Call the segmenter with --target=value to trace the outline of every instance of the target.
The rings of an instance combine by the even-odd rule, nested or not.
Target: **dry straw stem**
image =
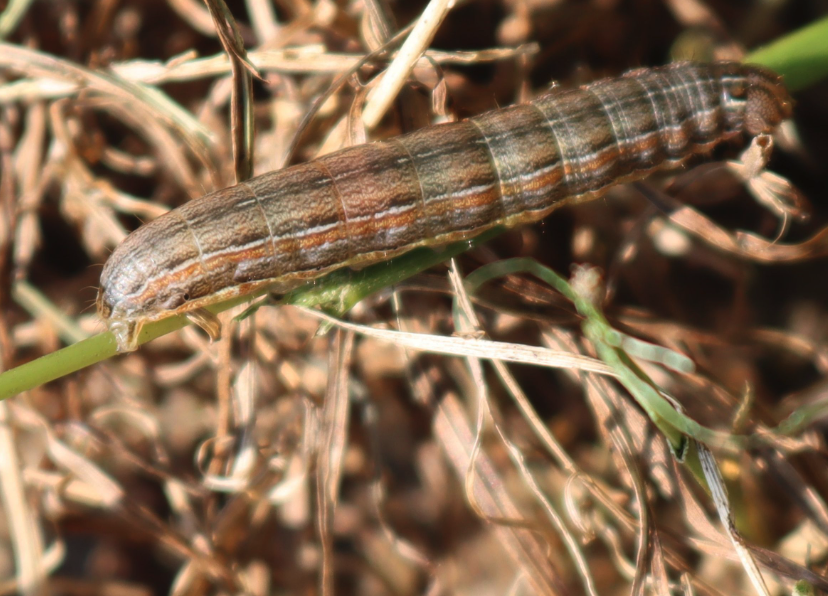
[[[33,50],[9,43],[0,43],[0,68],[25,75],[29,79],[70,83],[74,85],[64,91],[91,91],[116,100],[136,110],[145,117],[166,124],[179,133],[188,146],[196,150],[213,141],[213,134],[187,111],[156,90],[134,84],[128,80],[100,71],[93,71],[68,61]]]
[[[0,16],[0,39],[6,38],[17,26],[20,20],[25,14],[31,4],[31,0],[10,0]]]
[[[615,376],[613,369],[596,359],[561,351],[550,350],[545,348],[520,344],[513,344],[469,337],[449,337],[430,334],[420,334],[362,326],[336,319],[317,310],[302,309],[309,315],[341,328],[405,348],[428,353],[467,357],[484,358],[492,361],[521,363],[547,367],[583,370]]]
[[[455,394],[447,394],[441,402],[435,414],[434,431],[457,475],[464,476],[471,468],[478,481],[474,483],[474,499],[486,516],[498,519],[519,519],[520,507],[509,494],[501,489],[504,483],[497,466],[484,451],[473,459],[471,447],[475,442],[475,430],[468,421],[466,407]],[[544,553],[547,546],[538,534],[527,528],[516,528],[498,523],[493,526],[494,532],[508,553],[526,574],[527,579],[539,593],[560,593],[563,589],[559,578],[560,573],[551,565]]]
[[[231,64],[225,53],[200,58],[191,51],[165,61],[140,59],[114,62],[108,68],[122,80],[156,86],[171,83],[192,81],[229,75],[231,71]],[[364,55],[330,52],[320,45],[305,46],[277,49],[253,50],[247,53],[250,62],[260,73],[303,74],[341,74],[350,72],[364,62]],[[9,104],[25,100],[54,99],[76,95],[85,85],[55,71],[50,76],[30,77],[0,86],[0,104]],[[434,64],[443,66],[477,64],[507,60],[537,53],[537,44],[527,44],[516,48],[496,48],[473,51],[453,51],[427,50],[415,63],[414,68],[432,69]],[[390,58],[394,61],[399,53],[391,51]]]
[[[362,116],[365,126],[370,130],[376,127],[405,84],[416,63],[424,54],[434,37],[438,28],[447,14],[454,4],[456,0],[431,0],[420,16],[416,25],[385,72],[379,84],[370,92]]]
[[[0,405],[0,456],[2,463],[0,467],[0,494],[10,527],[11,541],[14,546],[16,575],[16,583],[15,588],[24,594],[33,594],[42,588],[49,570],[45,564],[43,538],[36,522],[36,515],[26,497],[22,475],[23,466],[18,459],[18,451],[15,447],[8,404],[4,403]]]
[[[337,331],[332,338],[332,347],[330,351],[329,371],[325,400],[321,415],[319,454],[316,473],[317,499],[319,513],[317,521],[322,549],[321,585],[323,593],[334,594],[334,572],[335,568],[334,545],[334,519],[341,489],[341,482],[349,425],[350,409],[349,386],[353,347],[355,335],[350,332]]]

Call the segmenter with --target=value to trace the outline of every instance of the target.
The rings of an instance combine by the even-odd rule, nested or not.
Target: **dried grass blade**
[[[646,184],[633,183],[637,189],[666,213],[670,222],[710,245],[743,258],[762,263],[778,263],[820,258],[828,253],[828,229],[823,228],[805,241],[793,244],[780,243],[776,239],[769,240],[748,232],[726,230],[697,210]]]
[[[43,540],[38,522],[41,517],[31,507],[25,493],[22,474],[23,462],[18,456],[18,449],[15,445],[8,404],[0,403],[0,497],[2,497],[3,511],[8,527],[10,542],[14,552],[17,588],[24,596],[34,596],[42,591],[45,580],[44,549]]]
[[[651,545],[651,570],[655,593],[659,596],[671,596],[670,584],[666,564],[663,546],[658,532],[656,528],[652,527],[650,531]]]
[[[562,583],[547,556],[548,545],[537,535],[525,529],[496,524],[492,529],[498,537],[509,555],[526,574],[537,594],[561,595],[570,593]],[[456,396],[449,394],[442,398],[434,419],[434,431],[458,478],[462,479],[465,475],[471,458],[471,449],[474,442],[474,433],[462,405]],[[483,509],[488,517],[504,519],[516,519],[520,517],[519,509],[502,488],[505,483],[484,451],[475,460],[475,482],[473,487],[476,501]]]
[[[406,81],[416,62],[429,46],[440,24],[454,4],[454,0],[431,0],[422,13],[418,21],[376,88],[369,95],[363,115],[363,119],[367,128],[372,129],[378,124]]]
[[[8,248],[18,228],[17,221],[17,212],[20,207],[16,205],[16,191],[17,183],[12,151],[13,141],[12,125],[6,113],[0,111],[0,271],[5,269],[7,260]]]
[[[757,593],[763,596],[770,596],[766,583],[750,551],[735,525],[730,507],[727,490],[715,459],[711,452],[703,444],[696,442],[698,456],[719,517],[747,574]]]
[[[213,142],[213,134],[192,115],[157,89],[138,84],[98,71],[89,70],[69,61],[59,59],[47,54],[12,44],[0,43],[0,68],[13,70],[29,77],[40,77],[71,82],[80,86],[120,101],[135,108],[147,117],[167,123],[178,131],[186,143],[203,162],[208,163],[206,147]]]
[[[257,39],[260,44],[265,44],[276,39],[279,33],[280,27],[275,10],[274,3],[269,0],[247,0],[246,4],[250,18],[250,22],[255,32]]]
[[[12,298],[34,318],[45,322],[54,329],[57,334],[69,345],[87,338],[88,334],[81,329],[74,320],[68,317],[33,286],[24,280],[15,283],[12,287]]]
[[[231,103],[231,119],[232,141],[236,182],[241,182],[251,178],[253,169],[254,131],[252,77],[262,78],[249,59],[242,38],[232,14],[223,0],[206,0],[220,40],[231,63],[233,85]]]
[[[32,3],[32,0],[10,0],[0,15],[0,39],[7,37],[12,33]]]
[[[281,49],[264,49],[247,53],[250,62],[259,72],[286,74],[322,74],[339,75],[350,72],[365,63],[365,55],[359,54],[328,52],[321,46],[310,45]],[[180,58],[176,57],[166,61],[156,60],[133,60],[113,62],[110,66],[111,71],[120,79],[150,85],[161,85],[166,83],[192,81],[206,78],[230,75],[232,68],[225,53],[208,56]],[[475,64],[508,60],[538,53],[539,49],[536,44],[526,44],[515,48],[493,48],[474,51],[453,51],[427,50],[415,64],[415,69],[423,67],[432,68],[434,62],[439,65],[454,65]],[[0,104],[39,99],[55,99],[76,94],[84,85],[67,80],[41,78],[20,80],[0,86]],[[388,44],[375,51],[382,53],[387,50]],[[397,53],[391,53],[392,60]]]
[[[575,354],[538,347],[496,341],[396,331],[359,325],[340,320],[318,311],[302,308],[303,311],[330,324],[402,347],[425,352],[462,357],[475,357],[483,359],[504,361],[556,368],[573,368],[611,376],[616,376],[610,367],[595,359]]]
[[[49,428],[45,428],[50,456],[55,464],[69,472],[93,490],[100,506],[105,509],[111,509],[123,504],[125,493],[121,486],[108,474],[92,461],[73,450],[57,438]]]
[[[777,450],[765,449],[760,454],[758,459],[765,462],[771,472],[777,479],[779,484],[804,511],[812,523],[819,527],[823,534],[828,535],[828,506],[815,487],[805,479],[785,455]]]
[[[634,442],[621,416],[620,408],[611,403],[606,403],[605,415],[599,426],[607,431],[614,452],[621,459],[621,471],[626,471],[628,480],[635,497],[637,513],[636,544],[636,558],[635,573],[630,593],[635,596],[643,596],[646,585],[648,567],[647,563],[652,557],[650,536],[656,532],[656,528],[650,526],[647,492],[635,459]],[[588,383],[587,398],[594,404],[604,401],[609,401],[611,395],[619,396],[614,392],[599,391],[597,383]]]
[[[322,552],[321,593],[325,596],[334,595],[333,521],[338,500],[338,495],[346,446],[350,407],[348,390],[349,370],[354,339],[354,333],[337,330],[331,339],[327,393],[322,414],[317,471],[317,489],[318,523]]]
[[[578,541],[568,527],[552,502],[542,489],[526,462],[523,453],[506,434],[500,424],[494,423],[493,427],[506,449],[513,464],[520,474],[522,480],[536,500],[544,514],[563,542],[581,579],[585,592],[591,596],[597,596],[595,582],[584,554]],[[493,419],[491,412],[492,405],[489,400],[489,393],[480,359],[468,356],[467,361],[478,390],[478,419],[474,445],[466,475],[466,492],[471,503],[477,507],[474,490],[475,466],[480,447],[485,422]],[[451,261],[450,278],[455,294],[453,310],[456,328],[463,333],[481,333],[480,324],[465,288],[455,260]],[[502,519],[490,519],[494,524],[526,524],[522,520]],[[481,515],[486,515],[484,510],[480,510]],[[502,362],[498,362],[501,366],[505,367]]]
[[[218,34],[215,29],[210,15],[208,11],[204,6],[202,0],[168,0],[168,3],[172,9],[196,31],[209,37],[214,37]]]
[[[767,569],[772,571],[777,574],[791,579],[797,582],[805,582],[813,588],[817,588],[824,592],[828,593],[828,578],[818,574],[803,566],[796,563],[777,553],[755,545],[747,545],[756,561]],[[795,591],[791,594],[798,594]]]

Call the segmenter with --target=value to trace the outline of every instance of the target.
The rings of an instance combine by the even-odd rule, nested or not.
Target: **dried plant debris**
[[[460,247],[428,252],[436,267],[361,294],[361,275],[409,267],[407,262],[344,271],[336,282],[353,293],[332,294],[325,280],[291,298],[292,306],[242,304],[220,315],[221,338],[213,342],[192,326],[0,403],[0,593],[222,594],[828,594],[828,484],[825,431],[828,408],[828,216],[824,189],[828,187],[828,89],[824,82],[795,90],[794,120],[772,139],[760,138],[743,153],[735,142],[669,172],[614,189],[599,201],[563,207],[543,221]],[[572,86],[673,59],[736,60],[819,19],[818,4],[804,0],[617,2],[554,0],[513,1],[153,0],[30,2],[0,2],[0,357],[4,372],[104,331],[93,309],[102,263],[131,230],[188,201],[247,178],[347,147],[530,99],[555,82]],[[828,56],[817,53],[813,68],[826,69]]]

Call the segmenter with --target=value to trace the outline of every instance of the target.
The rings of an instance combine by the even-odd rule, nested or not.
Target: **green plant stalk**
[[[754,51],[744,57],[744,62],[764,65],[783,75],[786,87],[792,92],[800,91],[828,76],[828,16]]]
[[[746,438],[714,430],[703,426],[677,410],[660,392],[657,386],[632,359],[631,352],[641,359],[650,359],[649,355],[632,352],[640,349],[644,342],[628,342],[626,335],[612,328],[590,295],[598,288],[591,280],[597,282],[596,270],[581,269],[573,278],[573,283],[569,282],[550,269],[529,258],[516,258],[496,262],[478,269],[466,278],[466,288],[471,294],[485,282],[496,277],[522,272],[532,274],[572,301],[579,314],[583,317],[582,328],[585,336],[594,346],[599,358],[614,370],[618,380],[631,394],[670,443],[675,454],[682,459],[687,447],[687,437],[714,447],[734,450],[744,446]],[[673,352],[673,357],[667,357],[670,350],[662,349],[651,350],[658,358],[658,363],[673,362],[679,363],[682,369],[688,371],[687,365],[693,365],[690,361]]]

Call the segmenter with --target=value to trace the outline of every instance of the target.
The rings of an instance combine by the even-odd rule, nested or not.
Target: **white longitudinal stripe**
[[[148,276],[145,282],[135,291],[130,293],[131,296],[139,296],[157,280],[175,274],[192,266],[193,262],[200,261],[205,271],[209,271],[204,260],[210,260],[226,255],[252,250],[268,243],[269,238],[262,238],[240,245],[233,245],[220,249],[204,253],[199,243],[195,244],[199,252],[199,257],[184,260],[177,264],[175,268],[165,270],[153,275]],[[275,251],[275,245],[281,240],[289,238],[301,239],[306,237],[324,233],[341,225],[342,221],[332,222],[298,231],[287,232],[280,235],[274,235],[270,233],[273,243],[275,254],[265,258],[278,258],[279,253]],[[378,216],[397,215],[415,209],[414,205],[405,204],[393,207],[379,214],[371,214],[351,219],[352,222],[367,221]],[[198,237],[188,226],[194,238]],[[329,244],[324,242],[323,246]]]
[[[710,129],[707,125],[711,120],[712,111],[706,101],[704,90],[698,86],[697,77],[692,73],[686,73],[680,69],[672,72],[684,83],[679,88],[685,92],[685,97],[688,102],[689,113],[692,114],[692,119],[696,133],[708,137],[715,129]],[[689,82],[686,77],[690,77]],[[696,102],[700,99],[700,103]]]
[[[639,85],[644,91],[649,101],[651,111],[654,115],[656,121],[657,133],[660,141],[660,145],[664,145],[663,131],[672,127],[667,125],[664,114],[666,109],[673,109],[668,105],[666,107],[657,103],[656,99],[649,85],[645,84],[644,77],[639,76],[635,77],[628,77],[633,81]],[[663,91],[661,96],[664,96]],[[667,101],[666,96],[664,101]]]
[[[667,139],[666,146],[669,154],[673,156],[678,153],[683,153],[684,149],[690,140],[685,133],[687,121],[683,117],[685,113],[691,106],[685,106],[680,91],[687,93],[687,89],[682,85],[677,85],[676,82],[666,77],[661,71],[652,72],[657,80],[656,87],[664,98],[664,103],[670,110],[670,120],[675,124],[664,128],[670,131],[670,135]],[[678,144],[674,143],[678,139]]]
[[[432,146],[432,148],[419,151],[416,154],[416,159],[414,159],[413,154],[409,153],[412,157],[414,164],[417,160],[426,161],[430,161],[438,156],[447,155],[454,155],[456,152],[456,145],[448,144]],[[471,120],[453,123],[441,124],[435,126],[440,127],[445,127],[447,135],[451,133],[449,129],[455,125],[468,125]],[[407,140],[416,135],[416,132],[397,138],[401,142]],[[481,143],[483,139],[478,138],[474,140],[475,145]]]
[[[654,73],[654,81],[655,89],[661,96],[663,100],[662,107],[666,107],[670,114],[669,119],[672,124],[665,126],[665,129],[670,131],[674,135],[684,135],[685,124],[683,118],[683,107],[679,93],[675,90],[679,88],[661,73]],[[674,86],[672,89],[670,85]]]
[[[503,138],[511,138],[514,133],[510,130],[497,130],[497,124],[489,124],[494,129],[491,135],[487,134],[476,120],[472,119],[470,121],[484,139],[489,157],[499,188],[499,203],[501,212],[500,216],[504,217],[509,209],[506,203],[516,199],[522,202],[523,198],[523,191],[522,186],[516,183],[518,177],[512,166],[512,163],[508,156],[497,155],[492,144],[494,140],[497,147],[501,147]],[[506,184],[519,188],[517,193],[507,191]]]
[[[547,176],[550,172],[563,167],[560,157],[559,144],[553,129],[549,128],[557,158],[546,166],[529,170],[525,168],[512,172],[510,181],[519,181],[522,204],[529,204],[528,199],[547,195],[550,191],[549,185],[538,185],[532,188],[534,182]],[[508,138],[515,135],[511,128],[502,128],[496,132],[499,141],[501,137]],[[534,112],[540,116],[544,124],[549,126],[548,121],[542,111],[533,104],[529,104],[534,108]],[[515,155],[519,155],[521,151],[513,148]],[[508,160],[513,166],[514,156],[512,160]],[[505,145],[501,141],[498,146]]]
[[[432,236],[433,232],[430,223],[430,218],[428,215],[427,205],[424,192],[422,178],[418,170],[416,161],[407,146],[403,143],[400,137],[390,139],[389,143],[394,143],[403,149],[409,160],[409,162],[414,170],[417,181],[419,192],[419,204],[421,208],[422,217],[426,230],[427,236]]]
[[[174,210],[170,213],[176,213],[181,221],[183,221],[193,241],[198,253],[198,258],[201,263],[203,271],[207,272],[209,271],[204,260],[204,253],[200,240],[180,210]]]
[[[574,171],[570,158],[565,154],[564,145],[571,145],[568,137],[563,143],[560,134],[561,132],[555,124],[557,123],[550,119],[544,111],[536,102],[528,104],[535,108],[549,128],[555,141],[558,160],[555,166],[559,166],[562,170],[561,181],[568,192],[571,192],[571,182],[567,173],[567,169]],[[556,112],[559,118],[560,114]]]
[[[259,209],[268,231],[268,236],[271,242],[272,251],[271,258],[275,257],[275,248],[273,231],[265,209],[260,200],[257,194],[246,182],[242,182],[243,187],[245,188],[255,201],[257,206]]]
[[[543,110],[537,105],[536,100],[528,104],[540,115],[543,122],[547,125],[555,143],[555,147],[558,158],[554,164],[550,164],[549,168],[545,171],[550,171],[556,167],[560,167],[562,171],[561,174],[561,182],[563,183],[564,187],[568,189],[568,183],[566,173],[566,167],[567,163],[561,147],[562,145],[558,132],[549,120]]]
[[[352,243],[350,239],[352,236],[350,226],[350,219],[340,190],[332,173],[325,163],[321,159],[308,162],[315,166],[321,173],[327,177],[330,182],[335,198],[335,202],[337,209],[342,215],[341,223],[344,224],[346,241],[346,254],[347,260],[353,259],[353,250]],[[339,225],[337,222],[329,225]]]
[[[559,142],[558,146],[562,165],[568,162],[573,165],[570,176],[567,175],[565,165],[563,179],[569,193],[579,195],[592,186],[589,182],[594,176],[585,170],[583,166],[591,163],[604,161],[604,155],[616,151],[616,146],[608,145],[591,152],[579,151],[579,144],[570,126],[564,121],[565,128],[573,142],[569,143],[568,149],[573,157],[569,158],[565,154]]]
[[[369,160],[364,159],[359,161],[357,167],[351,167],[338,171],[336,175],[330,174],[335,181],[339,182],[353,178],[363,177],[366,174],[373,174],[376,170],[375,163]],[[382,143],[370,144],[368,146],[375,146],[378,151],[382,152],[382,147],[388,144],[382,141]],[[326,166],[330,164],[332,160],[325,160],[325,157],[319,158],[324,161]],[[398,158],[395,162],[399,165],[402,159]]]
[[[139,296],[158,280],[162,278],[174,276],[179,272],[187,269],[200,260],[205,271],[209,271],[204,264],[204,258],[209,260],[225,255],[251,250],[269,243],[269,238],[260,238],[241,245],[233,245],[204,254],[198,243],[196,246],[200,252],[198,256],[180,261],[175,267],[160,271],[154,275],[148,276],[143,284],[136,290],[128,295]],[[275,237],[276,239],[286,237],[302,237],[326,231],[341,224],[341,222],[330,223],[304,230],[298,233],[288,233]],[[196,234],[192,233],[193,238],[196,238]]]
[[[602,153],[603,149],[586,155],[578,150],[579,143],[578,137],[570,125],[568,119],[564,118],[558,107],[558,102],[549,102],[545,107],[551,108],[557,120],[547,120],[555,133],[562,162],[564,166],[563,181],[569,193],[575,194],[580,191],[585,174],[582,170],[582,164],[587,161],[592,161],[598,153]],[[559,128],[566,138],[564,143],[560,142],[561,138],[557,133]],[[567,176],[567,163],[571,169],[571,174]]]
[[[608,102],[603,98],[596,95],[607,113],[611,122],[622,152],[622,160],[635,163],[648,162],[657,149],[653,148],[645,152],[637,148],[646,144],[652,137],[658,138],[660,134],[657,123],[655,130],[637,130],[636,124],[628,116],[630,107],[639,106],[640,100],[636,97],[630,97],[622,98],[617,95],[612,86],[605,85],[600,87],[602,94],[609,95]],[[657,118],[658,110],[651,103],[651,109],[647,112]],[[622,133],[618,132],[616,121],[620,122]],[[615,117],[610,113],[614,111]]]
[[[694,82],[697,93],[695,94],[702,104],[705,117],[703,121],[705,125],[709,125],[704,129],[705,135],[714,135],[721,127],[721,121],[720,104],[715,99],[718,95],[714,87],[714,81],[711,77],[699,76],[697,72],[688,73]]]
[[[559,152],[558,154],[558,159],[552,162],[548,165],[541,168],[536,169],[531,172],[525,173],[522,175],[522,179],[530,182],[535,180],[535,179],[544,177],[556,169],[561,169],[563,166]],[[544,192],[548,192],[547,187],[539,187]]]
[[[601,106],[609,122],[613,132],[613,137],[619,152],[619,158],[621,162],[627,161],[632,152],[634,144],[652,135],[652,132],[635,135],[634,127],[627,116],[625,108],[625,101],[619,98],[612,90],[612,86],[604,85],[597,85],[589,90]]]
[[[428,197],[426,197],[426,203],[439,203],[449,200],[453,201],[478,194],[488,193],[493,188],[493,184],[480,185],[470,186],[461,190],[449,190],[446,192]]]
[[[531,204],[531,199],[548,195],[552,189],[549,184],[544,185],[534,184],[537,180],[542,179],[555,170],[563,167],[557,147],[557,142],[554,137],[554,132],[550,132],[553,136],[553,141],[555,144],[555,151],[556,159],[544,166],[538,168],[518,167],[516,174],[516,178],[520,185],[521,199],[523,206]],[[515,151],[515,155],[519,155],[519,151]],[[504,130],[504,135],[508,132]]]

